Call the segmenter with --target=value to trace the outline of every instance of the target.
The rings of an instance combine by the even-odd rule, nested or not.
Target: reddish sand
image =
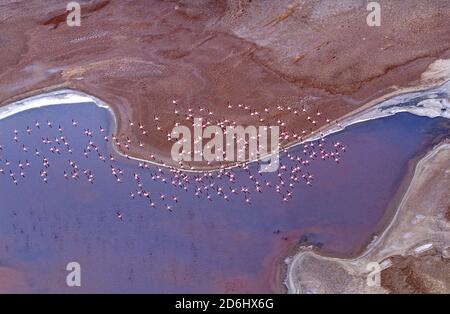
[[[366,22],[366,1],[348,0],[336,2],[332,5],[327,1],[154,1],[134,0],[112,1],[106,0],[82,1],[81,27],[67,27],[65,2],[57,0],[29,0],[22,2],[10,2],[0,5],[0,104],[47,90],[69,87],[94,95],[111,105],[118,116],[118,134],[120,138],[131,137],[132,143],[129,154],[148,159],[151,152],[167,163],[172,164],[167,136],[176,121],[187,124],[185,117],[191,107],[193,116],[207,116],[198,107],[203,107],[214,112],[208,119],[212,122],[226,118],[242,125],[275,125],[279,119],[286,123],[285,129],[299,134],[303,128],[309,132],[324,125],[324,117],[334,120],[394,90],[392,86],[409,87],[420,84],[420,76],[434,60],[450,57],[450,2],[443,0],[380,1],[382,9],[381,27],[369,27]],[[278,105],[301,109],[304,105],[309,111],[296,117],[292,112],[275,110]],[[238,109],[240,103],[260,112],[270,107],[262,122],[248,110]],[[142,135],[137,128],[129,129],[129,119],[142,123],[149,131],[149,136]],[[314,114],[318,109],[323,113],[316,127],[306,120],[306,114]],[[173,99],[177,99],[180,116],[174,114]],[[207,167],[203,163],[193,165],[198,168]],[[138,142],[144,143],[145,148],[139,148]],[[155,114],[161,118],[158,122],[154,119]],[[158,123],[162,130],[155,130]]]

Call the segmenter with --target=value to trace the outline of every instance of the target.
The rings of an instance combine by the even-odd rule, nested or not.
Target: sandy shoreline
[[[120,1],[94,0],[82,5],[84,13],[82,27],[72,29],[64,23],[65,9],[58,0],[49,0],[44,7],[39,0],[30,0],[25,3],[8,3],[0,9],[1,13],[8,17],[4,22],[0,79],[0,103],[4,104],[45,91],[68,88],[92,95],[110,105],[117,118],[117,132],[120,139],[131,137],[130,155],[148,160],[148,150],[158,155],[161,163],[177,167],[170,157],[171,144],[165,139],[175,122],[184,123],[189,112],[201,115],[200,106],[211,123],[228,118],[240,125],[277,125],[279,119],[285,123],[285,130],[299,135],[308,133],[326,125],[326,118],[332,121],[355,114],[359,109],[401,92],[431,87],[449,79],[450,42],[448,1],[438,0],[428,5],[419,0],[404,2],[382,0],[384,23],[373,29],[366,24],[367,9],[360,0],[344,0],[331,6],[327,1],[301,1],[293,7],[291,1],[237,3],[233,1],[175,4],[158,1]],[[198,170],[209,170],[221,164],[192,163],[185,166]],[[145,136],[136,128],[128,127],[128,119],[141,123],[150,131]],[[302,110],[303,105],[309,111],[295,115],[289,110],[276,110],[278,105]],[[317,111],[323,113],[316,123],[308,122],[307,115]],[[287,147],[297,140],[292,135],[282,140],[282,146]],[[177,100],[177,116],[172,100]],[[238,104],[245,104],[249,109],[238,108]],[[147,149],[140,149],[139,142],[143,143]],[[267,115],[264,108],[271,108]]]
[[[390,98],[385,97],[360,109],[355,113],[345,118],[341,119],[338,127],[332,126],[321,130],[324,137],[334,133],[339,132],[348,127],[355,124],[392,115],[401,112],[409,112],[413,114],[431,117],[442,116],[450,119],[450,111],[449,102],[441,98],[436,104],[436,99],[429,100],[423,100],[420,109],[415,106],[409,107],[396,107],[395,104],[406,102],[416,97],[441,93],[450,94],[450,82],[446,82],[438,87],[424,90],[404,91]],[[0,107],[0,120],[26,110],[46,106],[81,103],[93,103],[102,108],[109,110],[113,119],[114,133],[117,128],[118,118],[113,108],[101,100],[85,93],[69,89],[63,89],[25,98]],[[274,273],[276,278],[274,283],[275,287],[287,287],[287,293],[294,293],[294,285],[291,281],[290,274],[292,265],[300,263],[305,253],[295,254],[296,250],[294,247],[290,252],[279,260]],[[413,178],[403,180],[399,190],[406,184],[407,191],[402,194],[401,202],[394,205],[393,216],[387,217],[378,230],[373,232],[381,234],[376,240],[369,243],[361,254],[352,259],[342,259],[350,262],[362,258],[370,253],[380,242],[395,222],[399,213],[398,209],[408,196]],[[415,164],[414,171],[410,176],[413,177],[420,164],[424,162],[439,150],[442,145],[439,145]],[[164,164],[130,156],[129,159],[166,167]],[[283,148],[284,151],[305,142],[317,139],[311,136],[304,141],[295,143]],[[114,151],[122,156],[126,156],[113,144]],[[184,171],[195,172],[205,172],[205,170],[193,170],[179,169]],[[217,169],[211,169],[207,171],[217,171]],[[408,172],[405,177],[409,177]],[[232,168],[236,165],[226,168]],[[326,257],[332,259],[335,257]],[[392,200],[395,202],[396,197]]]
[[[378,102],[369,104],[342,119],[339,127],[331,127],[322,131],[323,135],[326,136],[340,131],[352,125],[359,123],[389,116],[402,112],[408,112],[416,115],[434,118],[439,116],[450,119],[450,104],[447,98],[440,99],[438,103],[433,100],[424,100],[418,103],[423,107],[419,108],[415,106],[396,107],[395,104],[406,102],[414,98],[421,96],[425,93],[436,94],[442,92],[446,93],[448,98],[450,87],[450,82],[447,82],[436,88],[418,91],[409,90],[391,97],[383,97],[384,99]],[[409,196],[411,186],[418,167],[429,159],[442,149],[448,147],[448,143],[441,143],[425,154],[410,161],[410,169],[406,172],[398,189],[386,210],[385,216],[374,232],[375,238],[360,252],[351,257],[341,257],[316,255],[332,259],[344,260],[350,262],[362,258],[370,253],[373,248],[377,247],[394,223],[397,218],[399,211],[402,205]],[[289,272],[292,265],[299,262],[305,253],[304,252],[298,253],[298,248],[292,248],[280,262],[277,277],[283,280],[277,283],[286,288],[288,293],[294,293],[290,279]],[[307,251],[307,254],[315,254]]]
[[[313,258],[317,261],[322,261],[336,265],[345,265],[348,273],[355,273],[357,267],[360,272],[358,276],[364,275],[364,270],[361,271],[361,266],[365,260],[371,261],[375,260],[374,256],[387,253],[389,249],[382,246],[388,236],[395,231],[394,227],[404,223],[399,216],[404,215],[405,205],[412,197],[418,197],[410,190],[422,180],[419,176],[426,168],[431,160],[440,154],[448,153],[450,149],[450,143],[448,138],[434,147],[423,156],[416,157],[412,173],[407,173],[402,181],[401,186],[388,207],[393,207],[394,212],[392,217],[386,221],[381,233],[367,245],[365,249],[357,256],[350,258],[345,258],[322,255],[310,250],[299,250],[298,248],[285,257],[279,271],[284,279],[283,284],[286,293],[300,293],[297,286],[298,283],[294,280],[294,273],[299,271],[297,266],[302,264],[304,258]],[[388,257],[384,256],[383,262],[379,262],[383,270],[390,266],[386,260],[389,261]],[[424,251],[428,251],[428,244],[420,246],[415,243],[417,253],[424,246]],[[369,290],[369,293],[380,293],[381,290]],[[399,248],[393,250],[399,253],[403,251]],[[353,293],[361,293],[365,291],[353,291]],[[408,251],[411,248],[405,247],[404,250]]]
[[[301,144],[319,139],[322,136],[326,137],[331,134],[339,132],[352,125],[359,123],[392,115],[401,112],[409,112],[418,115],[431,117],[442,116],[450,119],[450,103],[445,99],[440,99],[437,101],[422,101],[420,109],[416,106],[406,107],[395,107],[396,103],[405,102],[418,96],[431,95],[439,93],[445,93],[450,94],[450,80],[437,87],[431,88],[426,85],[415,88],[403,89],[387,95],[375,100],[339,119],[331,122],[326,126],[317,130],[314,135],[307,136],[303,141],[296,141],[280,148],[280,151],[285,151]],[[69,89],[59,89],[61,90],[49,91],[5,104],[0,107],[0,120],[4,118],[25,110],[46,106],[62,104],[72,104],[86,102],[92,102],[101,107],[109,110],[114,120],[114,132],[115,134],[122,119],[119,112],[105,102],[98,98],[80,91]],[[131,155],[127,157],[135,161],[150,163],[159,166],[175,168],[187,172],[213,172],[223,169],[230,169],[240,165],[259,161],[261,158],[238,164],[231,164],[226,166],[218,167],[211,166],[200,169],[193,169],[181,168],[164,161],[163,157],[155,154],[155,160],[151,160]],[[116,152],[125,158],[126,154],[117,147],[113,145]],[[393,106],[388,110],[384,109],[389,106]],[[153,151],[150,147],[147,151]]]
[[[332,122],[320,121],[314,127],[306,120],[306,114],[295,116],[286,111],[271,110],[263,122],[274,126],[278,119],[285,121],[287,130],[301,134],[302,130],[316,132],[302,141],[286,141],[281,144],[285,149],[340,131],[353,124],[402,112],[409,112],[430,117],[441,116],[449,118],[450,62],[450,4],[447,0],[425,1],[420,0],[400,1],[379,0],[383,10],[382,26],[373,28],[366,24],[366,3],[356,0],[342,0],[330,6],[327,0],[293,2],[289,0],[260,2],[256,1],[184,2],[176,5],[172,2],[144,0],[93,0],[82,4],[82,27],[70,28],[65,23],[66,11],[60,0],[48,0],[43,6],[41,0],[29,0],[25,2],[10,1],[1,6],[2,25],[0,85],[0,119],[24,110],[54,104],[58,101],[69,104],[87,99],[109,110],[114,120],[114,130],[120,140],[131,137],[130,159],[178,169],[188,172],[216,172],[220,167],[204,163],[192,165],[193,169],[181,169],[170,157],[170,144],[165,137],[175,122],[183,122],[188,109],[203,107],[214,112],[217,119],[228,118],[242,125],[258,125],[258,117],[236,108],[241,102],[260,112],[278,105],[308,108],[308,114],[319,111]],[[415,97],[409,93],[427,92],[431,88],[438,91],[441,87],[447,91],[447,99],[425,101],[420,107],[391,107],[392,103]],[[128,119],[142,123],[150,130],[149,137],[128,126]],[[173,98],[179,102],[180,117],[174,117]],[[125,158],[125,153],[112,142],[112,149]],[[155,114],[161,117],[160,126],[154,121]],[[225,164],[222,169],[234,168],[234,164]],[[138,148],[139,141],[145,144],[145,149]],[[231,111],[226,106],[230,103],[235,105]],[[151,152],[157,160],[148,160]],[[161,126],[161,132],[154,131]]]
[[[413,114],[431,117],[441,116],[449,118],[448,114],[450,110],[448,102],[444,99],[423,100],[419,109],[414,104],[409,107],[396,107],[395,104],[404,103],[419,96],[429,95],[432,96],[441,93],[450,94],[450,82],[446,82],[438,87],[424,90],[404,91],[393,97],[388,99],[384,98],[374,104],[367,105],[367,108],[359,110],[354,114],[340,120],[340,127],[332,126],[322,130],[324,136],[339,132],[348,127],[355,124],[392,115],[401,112],[410,112]],[[114,120],[114,129],[117,129],[117,117],[115,112],[112,107],[96,97],[81,92],[68,89],[63,89],[34,96],[14,102],[0,108],[0,120],[4,118],[25,110],[47,106],[62,104],[88,103],[94,103],[100,107],[109,110]],[[392,226],[398,214],[398,208],[400,208],[401,204],[408,195],[414,173],[420,163],[429,158],[429,153],[426,156],[417,160],[413,169],[414,171],[406,174],[397,194],[401,194],[401,202],[395,201],[398,196],[395,196],[392,202],[394,207],[386,212],[393,213],[390,215],[386,213],[386,220],[381,223],[379,229],[373,232],[380,235],[377,240],[369,243],[362,253],[354,258],[357,259],[363,257],[371,252],[371,249],[377,245]],[[275,286],[282,286],[282,281],[286,279],[289,272],[289,265],[296,264],[301,258],[302,252],[286,266],[285,261],[285,256],[279,260],[277,268],[279,269],[275,271],[277,277]],[[131,160],[146,162],[159,166],[165,166],[164,164],[135,157],[129,156]],[[313,136],[302,142],[294,143],[282,149],[289,149],[304,142],[315,140]],[[116,153],[125,156],[114,144],[112,147]],[[287,256],[295,255],[296,249],[292,249]],[[204,170],[184,170],[182,171],[205,172]],[[288,292],[292,292],[292,285],[287,284],[288,288]],[[217,171],[217,169],[212,169],[208,171]],[[402,191],[402,186],[406,191]],[[355,259],[345,259],[351,261]],[[231,168],[236,166],[226,167]],[[446,109],[444,112],[442,108]]]

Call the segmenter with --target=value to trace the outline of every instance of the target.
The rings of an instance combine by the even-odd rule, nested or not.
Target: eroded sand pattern
[[[137,143],[142,140],[161,159],[170,164],[170,145],[164,138],[176,121],[183,122],[189,107],[197,111],[201,106],[214,113],[217,119],[225,117],[242,125],[260,124],[259,118],[239,109],[236,105],[241,104],[261,113],[268,106],[271,110],[263,124],[275,124],[279,118],[286,122],[286,130],[293,133],[319,128],[325,121],[310,125],[302,113],[300,118],[290,113],[273,110],[278,105],[320,110],[332,121],[373,100],[401,88],[417,87],[425,83],[422,75],[435,60],[448,58],[450,21],[448,1],[380,1],[383,8],[383,22],[381,27],[371,28],[366,25],[366,1],[349,0],[332,3],[325,1],[216,1],[212,2],[196,1],[165,2],[157,1],[82,1],[82,27],[69,28],[65,22],[65,3],[54,0],[45,2],[35,0],[23,2],[7,2],[0,5],[1,28],[0,102],[50,89],[71,87],[98,97],[112,106],[118,117],[119,136],[130,136],[135,144],[131,145],[132,155],[148,158],[148,151],[140,149]],[[128,119],[139,121],[152,129],[149,136],[142,136],[128,127]],[[180,103],[180,117],[174,116],[173,99]],[[156,131],[155,115],[160,116],[160,132]],[[228,104],[234,105],[233,109],[226,108]]]
[[[81,27],[68,27],[65,0],[5,0],[0,3],[0,210],[0,292],[74,292],[66,286],[64,266],[73,259],[83,264],[84,292],[282,292],[297,293],[343,293],[449,292],[449,234],[448,153],[450,106],[450,1],[442,0],[380,1],[383,21],[378,28],[367,25],[367,0],[217,1],[81,0]],[[281,163],[277,172],[265,174],[258,172],[259,161],[236,166],[234,162],[176,162],[171,154],[170,132],[175,125],[193,126],[194,118],[202,117],[201,128],[211,125],[276,126],[280,127]],[[367,263],[381,264],[381,285],[372,288],[367,282]]]

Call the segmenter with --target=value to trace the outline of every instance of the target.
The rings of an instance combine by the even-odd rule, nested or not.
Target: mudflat
[[[7,2],[0,5],[0,103],[4,104],[44,91],[71,87],[95,96],[109,104],[115,111],[118,121],[117,138],[131,138],[130,155],[148,159],[150,152],[165,163],[175,165],[170,156],[171,143],[166,138],[176,122],[189,125],[188,115],[207,118],[210,123],[227,120],[243,125],[282,125],[282,131],[289,131],[290,137],[283,137],[281,144],[286,145],[298,140],[292,134],[307,134],[351,112],[374,100],[399,90],[421,86],[424,73],[434,61],[450,57],[450,3],[445,0],[378,1],[381,6],[381,27],[368,27],[366,20],[368,13],[365,0],[346,0],[331,4],[327,1],[190,1],[172,2],[135,0],[113,1],[105,0],[81,1],[81,27],[69,27],[66,22],[66,2],[30,0],[24,2]],[[145,135],[129,125],[129,120],[141,123],[150,131]],[[321,116],[313,125],[306,117],[321,111]],[[207,164],[195,164],[198,169],[206,168]]]

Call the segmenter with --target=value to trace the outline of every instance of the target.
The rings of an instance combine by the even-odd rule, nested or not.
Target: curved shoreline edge
[[[425,167],[426,168],[433,158],[440,153],[446,150],[450,150],[450,140],[447,138],[427,152],[416,164],[413,169],[413,173],[406,190],[401,197],[400,201],[396,207],[394,214],[382,231],[375,239],[368,244],[363,252],[354,258],[343,258],[327,256],[311,250],[307,250],[297,249],[295,253],[285,257],[284,261],[285,273],[283,284],[288,294],[293,294],[304,293],[294,281],[294,277],[295,267],[301,263],[305,257],[311,257],[328,262],[339,264],[346,263],[344,264],[355,266],[362,262],[362,260],[372,254],[377,254],[376,249],[382,252],[386,238],[395,226],[399,224],[402,212],[406,210],[405,205],[413,193],[411,190],[416,183],[420,180],[419,176]],[[417,253],[421,253],[427,251],[435,246],[435,243],[427,241],[426,244],[417,243],[412,247],[407,247],[397,248],[398,252],[402,249],[406,252],[412,250]],[[385,265],[384,261],[389,259],[388,248],[385,247],[386,255],[380,264],[382,271],[391,265]],[[378,290],[376,290],[368,293],[385,293]]]
[[[437,59],[422,74],[420,80],[413,85],[400,88],[396,86],[392,86],[393,91],[375,99],[316,130],[302,141],[294,141],[286,144],[275,153],[284,152],[291,148],[343,130],[347,127],[357,123],[392,115],[398,112],[409,112],[417,115],[433,117],[443,114],[450,117],[450,105],[448,100],[441,100],[441,104],[432,101],[425,104],[424,108],[415,107],[405,108],[389,108],[393,102],[406,101],[423,94],[431,95],[441,92],[450,94],[450,59]],[[120,126],[120,112],[116,107],[108,104],[97,97],[72,88],[67,84],[61,84],[17,95],[5,101],[0,104],[0,119],[25,110],[50,105],[78,103],[81,101],[94,103],[103,108],[108,109],[114,119],[114,134]],[[261,156],[257,159],[227,165],[219,167],[212,167],[200,166],[196,169],[181,168],[176,165],[167,165],[163,160],[162,156],[154,156],[159,158],[150,160],[133,156],[130,154],[128,158],[134,160],[181,171],[194,173],[215,172],[233,168],[259,161],[271,155]],[[113,144],[114,150],[124,158],[125,154]],[[446,112],[439,112],[439,107],[445,108]]]
[[[441,95],[450,96],[450,80],[437,87],[427,89],[423,90],[419,88],[414,91],[407,91],[386,95],[350,113],[344,117],[329,124],[317,130],[302,141],[295,142],[288,144],[284,147],[280,148],[280,152],[284,152],[296,146],[309,142],[314,141],[332,134],[338,133],[355,124],[394,115],[401,112],[408,112],[419,116],[423,116],[433,118],[439,116],[450,119],[450,102],[448,98]],[[112,107],[103,101],[96,97],[83,92],[67,88],[46,92],[7,104],[0,107],[0,120],[21,112],[31,109],[39,108],[47,106],[82,103],[93,103],[100,107],[108,110],[113,118],[114,122],[113,128],[115,133],[118,126],[118,118]],[[135,157],[130,155],[129,159],[141,162],[149,163],[157,166],[175,169],[185,172],[199,173],[210,172],[216,172],[221,170],[230,169],[246,164],[257,162],[264,158],[268,157],[267,155],[253,160],[234,164],[224,167],[196,170],[198,169],[186,169],[164,164],[166,163]],[[421,99],[417,103],[407,106],[399,106],[399,105],[417,99]],[[126,156],[113,144],[115,152],[124,157]]]
[[[439,72],[438,76],[444,74],[440,79],[436,80],[435,84],[441,84],[436,87],[431,84],[426,84],[413,88],[405,88],[389,94],[375,100],[337,120],[332,122],[321,129],[315,131],[316,136],[310,136],[303,141],[289,144],[280,151],[284,151],[301,144],[342,131],[351,125],[389,116],[402,112],[407,112],[417,115],[433,118],[439,116],[450,119],[450,104],[449,100],[450,90],[450,60],[441,60],[444,64],[442,70],[431,69],[427,75]],[[97,97],[67,87],[57,87],[61,89],[48,91],[0,106],[0,120],[21,112],[31,109],[54,105],[84,103],[93,103],[102,108],[106,109],[110,112],[114,122],[113,128],[115,133],[118,123],[118,118],[113,108]],[[240,166],[235,164],[228,167],[208,170],[193,170],[177,168],[153,161],[130,156],[131,160],[149,163],[158,166],[173,168],[186,172],[202,173],[207,172],[215,172],[221,169],[228,169]],[[381,240],[392,226],[398,215],[401,204],[396,208],[394,216],[380,234],[377,243]],[[296,293],[288,282],[292,260],[288,265],[287,276],[283,282],[289,293]],[[362,255],[358,256],[356,259],[368,254],[375,245],[370,243]],[[418,102],[407,106],[398,105],[415,100]],[[305,254],[299,253],[300,256],[294,255],[296,261],[302,259]],[[125,157],[113,144],[112,146],[115,152]],[[257,162],[259,160],[253,160],[245,163]],[[408,193],[403,196],[403,202]],[[408,187],[408,192],[412,182],[411,181]],[[428,155],[419,161],[426,159]]]

